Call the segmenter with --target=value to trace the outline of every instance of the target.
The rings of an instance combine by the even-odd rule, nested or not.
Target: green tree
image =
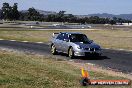
[[[2,12],[2,18],[5,20],[9,20],[11,15],[10,14],[11,6],[10,8],[9,3],[5,3],[7,2],[3,3]]]
[[[112,25],[116,24],[116,21],[112,20],[110,22],[111,26]]]
[[[13,21],[14,20],[18,20],[20,15],[18,9],[18,5],[19,4],[15,3],[14,4],[11,11]]]
[[[70,14],[68,14],[67,17],[67,22],[75,22],[75,18],[76,19],[74,15]]]
[[[28,14],[27,17],[28,15],[28,20],[35,21],[37,21],[41,19],[40,13],[38,12],[37,11],[37,10],[32,7],[33,8],[29,8],[28,10]]]
[[[46,21],[51,22],[55,22],[56,20],[56,15],[52,14],[50,14],[50,16],[49,14],[46,20]]]
[[[117,22],[118,18],[117,17],[113,17],[113,20]]]
[[[63,17],[64,16],[66,11],[61,11],[57,14],[61,17]]]
[[[2,12],[2,18],[5,20],[17,20],[19,17],[19,10],[18,12],[17,8],[18,10],[17,3],[14,3],[13,7],[10,6],[9,3],[5,3],[7,2],[3,3]]]
[[[56,21],[60,22],[64,22],[65,21],[64,17],[65,19],[64,15],[65,17],[65,12],[67,11],[60,11],[56,16]]]
[[[2,19],[2,11],[0,9],[0,19]]]

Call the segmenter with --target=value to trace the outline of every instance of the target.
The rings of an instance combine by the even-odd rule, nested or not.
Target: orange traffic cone
[[[82,86],[86,86],[91,84],[90,80],[89,76],[90,78],[88,71],[85,71],[84,68],[81,68],[81,72],[82,76],[81,84]]]

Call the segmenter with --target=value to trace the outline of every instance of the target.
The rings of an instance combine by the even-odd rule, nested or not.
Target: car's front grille
[[[95,48],[90,48],[90,51],[95,51]]]
[[[85,48],[85,50],[95,51],[99,50],[99,48]]]
[[[89,48],[85,48],[85,50],[89,50]]]

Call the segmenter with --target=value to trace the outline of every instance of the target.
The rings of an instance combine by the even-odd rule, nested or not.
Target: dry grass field
[[[80,68],[79,68],[68,63],[66,62],[68,61],[58,60],[51,57],[37,55],[21,53],[19,52],[12,52],[0,50],[0,88],[84,88],[80,85],[79,81],[81,78],[81,73]],[[107,74],[103,73],[96,72],[92,71],[88,71],[90,72],[90,78],[93,79],[123,79],[125,78],[115,76],[111,76]],[[131,88],[131,84],[130,86],[94,86],[94,88]],[[93,88],[93,86],[89,86],[88,88]]]

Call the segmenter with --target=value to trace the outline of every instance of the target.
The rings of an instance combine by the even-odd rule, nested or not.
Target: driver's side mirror
[[[69,42],[69,39],[64,39],[65,42]]]

